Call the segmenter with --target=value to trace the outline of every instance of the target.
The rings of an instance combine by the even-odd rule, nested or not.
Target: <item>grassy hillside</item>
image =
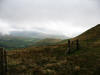
[[[99,39],[100,39],[100,24],[99,24],[94,27],[88,30],[77,37],[73,39],[87,40],[95,41]]]
[[[88,44],[92,44],[92,46],[100,46],[100,24],[99,24],[94,27],[90,29],[78,36],[72,39],[76,40],[74,39],[79,39],[79,40],[87,42]]]
[[[62,44],[51,46],[35,46],[23,49],[20,49],[11,51],[7,51],[8,65],[8,75],[100,75],[100,70],[99,72],[100,66],[100,45],[96,43],[100,43],[100,39],[99,37],[100,35],[96,35],[100,33],[100,25],[96,26],[82,34],[77,37],[74,38],[74,40],[76,39],[80,39],[79,44],[80,42],[80,49],[73,52],[69,54],[66,54],[67,48],[67,44]],[[92,43],[89,43],[90,42]]]
[[[8,51],[8,73],[9,73],[8,75],[38,75],[67,75],[67,74],[72,75],[98,75],[100,74],[99,70],[100,64],[99,65],[100,59],[99,60],[100,56],[100,48],[88,48],[88,47],[80,49],[80,50],[69,55],[65,55],[66,47],[67,46],[47,46],[49,47],[45,46],[47,47],[34,47],[21,50],[17,50],[13,51],[12,52]]]

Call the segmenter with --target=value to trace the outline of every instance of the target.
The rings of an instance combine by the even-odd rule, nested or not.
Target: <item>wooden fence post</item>
[[[70,40],[68,40],[68,44],[67,53],[70,54],[70,51],[71,46],[70,42],[71,44]]]
[[[4,49],[4,71],[5,75],[7,75],[7,53]]]
[[[76,43],[76,50],[79,50],[79,40],[77,38]]]
[[[6,54],[6,50],[5,52],[3,48],[0,48],[0,75],[7,75],[7,63]]]
[[[4,75],[3,72],[3,48],[0,48],[0,75]]]

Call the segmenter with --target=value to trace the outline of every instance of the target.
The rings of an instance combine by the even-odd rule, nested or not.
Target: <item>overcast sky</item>
[[[0,0],[0,32],[2,32],[4,34],[9,34],[10,31],[20,31],[24,30],[31,31],[35,31],[52,34],[63,34],[67,36],[75,36],[94,26],[100,23],[100,0]]]

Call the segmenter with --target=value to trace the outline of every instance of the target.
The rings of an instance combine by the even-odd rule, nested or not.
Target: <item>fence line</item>
[[[69,54],[77,50],[79,50],[80,46],[79,45],[79,40],[78,39],[74,41],[68,40],[68,45],[66,53]]]
[[[7,75],[7,64],[6,51],[3,49],[5,48],[0,48],[0,75]]]

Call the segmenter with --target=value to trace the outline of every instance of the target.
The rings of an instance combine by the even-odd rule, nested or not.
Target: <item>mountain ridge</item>
[[[87,40],[94,40],[92,39],[96,40],[94,39],[100,39],[100,24],[97,24],[97,25],[89,29],[83,33],[78,36],[72,39],[74,39]]]

